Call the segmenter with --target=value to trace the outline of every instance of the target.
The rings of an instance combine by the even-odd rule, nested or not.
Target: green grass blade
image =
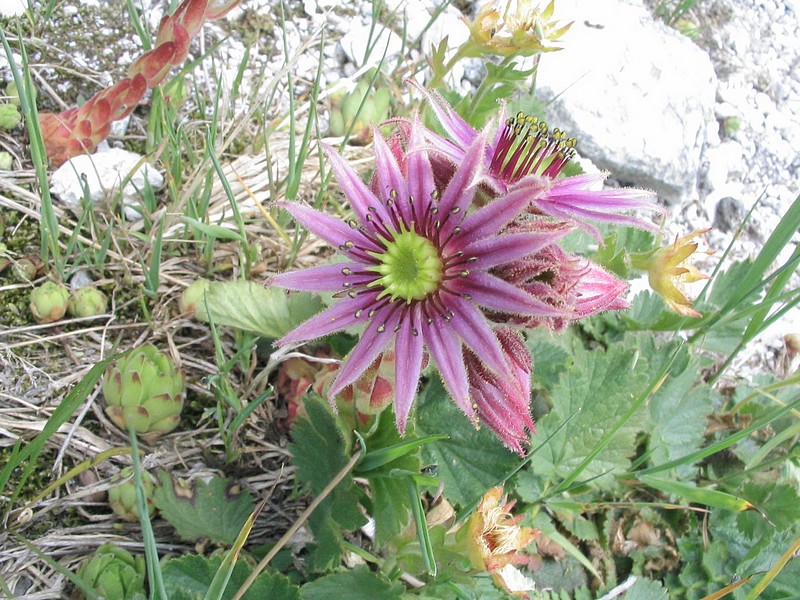
[[[129,436],[134,474],[134,481],[136,492],[136,501],[143,538],[148,579],[151,592],[150,596],[151,600],[169,600],[165,589],[158,556],[158,552],[155,537],[149,517],[142,475],[142,467],[139,455],[138,442],[135,430],[130,426],[128,432]]]
[[[411,508],[422,556],[423,562],[427,571],[431,576],[435,577],[437,573],[437,567],[427,524],[419,490],[415,482],[412,477],[406,477],[405,480],[407,489],[411,502]]]
[[[127,353],[122,353],[106,359],[94,365],[57,406],[40,433],[20,451],[11,455],[8,462],[0,475],[0,490],[4,489],[13,471],[27,461],[16,490],[9,499],[8,508],[12,506],[28,478],[36,467],[37,458],[50,438],[74,413],[90,394],[110,363]]]
[[[58,220],[54,211],[49,189],[49,183],[47,173],[48,158],[40,126],[34,93],[35,89],[28,66],[28,57],[17,22],[17,35],[19,42],[19,50],[23,63],[22,73],[15,62],[13,53],[8,43],[4,30],[0,27],[0,36],[14,81],[17,86],[22,110],[29,139],[29,146],[39,186],[41,218],[40,222],[41,236],[41,259],[45,264],[51,256],[58,274],[63,274],[65,263],[58,244]]]
[[[707,488],[695,487],[683,482],[660,478],[648,475],[642,475],[639,480],[648,486],[666,493],[681,497],[689,502],[699,503],[708,506],[739,512],[753,508],[752,504],[743,499],[727,493]]]
[[[800,396],[797,399],[752,423],[747,427],[707,447],[674,460],[629,474],[630,476],[640,478],[645,475],[666,471],[674,467],[686,464],[690,464],[723,450],[744,439],[752,433],[794,409],[800,407]]]

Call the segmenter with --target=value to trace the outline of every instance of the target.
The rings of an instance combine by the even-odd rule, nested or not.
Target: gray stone
[[[729,196],[725,196],[716,205],[714,216],[714,227],[723,232],[731,232],[740,226],[744,218],[746,212],[742,203],[737,199]]]
[[[563,0],[557,5],[558,17],[565,20],[576,19],[573,27],[563,38],[564,50],[543,55],[537,76],[537,90],[551,103],[551,124],[578,138],[578,150],[602,168],[610,170],[617,179],[655,190],[663,200],[671,204],[686,200],[694,194],[708,122],[713,116],[716,87],[716,77],[708,56],[688,39],[661,23],[655,22],[644,8],[618,0],[596,0],[590,3],[577,0]]]

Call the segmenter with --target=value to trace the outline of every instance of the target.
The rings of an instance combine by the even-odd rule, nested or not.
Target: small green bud
[[[202,279],[198,279],[185,288],[180,297],[178,303],[181,314],[198,315],[199,320],[207,320],[202,317],[206,314],[205,303],[205,296],[210,284],[209,280]]]
[[[133,477],[133,471],[132,467],[125,467],[113,479],[111,483],[115,485],[108,490],[108,501],[112,510],[117,516],[126,521],[136,521],[140,518],[136,498],[136,489]],[[155,506],[152,499],[156,483],[155,478],[149,473],[143,471],[142,476],[148,515],[152,517],[155,512]]]
[[[10,130],[17,126],[22,121],[22,116],[17,107],[12,104],[2,104],[0,107],[0,129]]]
[[[61,319],[65,314],[68,306],[69,292],[65,286],[48,281],[32,291],[30,295],[30,308],[35,320],[39,323],[51,323]]]
[[[8,171],[12,170],[13,164],[13,158],[11,154],[7,152],[0,152],[0,170]]]
[[[20,95],[15,81],[11,81],[6,87],[5,94],[9,103],[17,106],[21,106]]]
[[[104,293],[95,287],[91,286],[87,286],[74,291],[69,299],[68,308],[69,314],[74,317],[94,317],[104,314],[107,309],[107,299]]]
[[[35,262],[31,259],[27,257],[22,257],[14,263],[13,270],[15,277],[21,282],[29,282],[35,278],[38,268]]]

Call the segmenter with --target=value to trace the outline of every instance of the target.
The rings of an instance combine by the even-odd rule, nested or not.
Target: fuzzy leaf
[[[552,391],[553,408],[537,425],[537,437],[544,438],[554,434],[552,439],[531,459],[532,472],[553,482],[565,478],[588,457],[624,413],[629,409],[648,384],[646,361],[639,358],[638,353],[614,345],[605,352],[599,350],[587,351],[576,343],[573,356],[574,363],[563,374],[558,385]],[[634,453],[636,433],[643,428],[643,411],[639,411],[616,433],[607,446],[580,475],[581,481],[627,469],[630,463],[629,458]],[[601,477],[592,482],[593,486],[609,488],[615,484],[611,477]],[[570,421],[556,433],[560,426],[571,417]]]
[[[308,485],[313,494],[319,494],[347,463],[350,457],[352,446],[341,425],[330,409],[319,397],[310,394],[305,397],[304,406],[307,415],[298,420],[293,429],[293,442],[290,446],[296,468],[296,478],[299,483]],[[308,521],[318,543],[309,559],[309,567],[314,571],[326,570],[334,567],[341,558],[343,551],[343,530],[351,531],[364,524],[366,520],[359,509],[359,493],[352,478],[349,474],[319,506]]]
[[[153,496],[154,503],[166,520],[174,527],[181,538],[188,541],[193,541],[203,538],[208,538],[216,542],[232,544],[251,513],[253,509],[253,500],[249,492],[236,491],[225,478],[213,477],[209,483],[197,479],[191,489],[173,481],[169,473],[162,470],[159,474],[160,485],[156,489]]]
[[[279,288],[265,287],[259,283],[251,281],[236,280],[224,282],[213,282],[209,285],[207,293],[207,305],[200,301],[197,312],[197,319],[207,322],[211,319],[217,325],[222,325],[253,332],[267,338],[280,338],[296,326],[321,310],[323,305],[317,296],[301,292],[289,293]]]
[[[179,558],[168,558],[161,567],[166,591],[170,600],[203,600],[216,572],[223,561],[221,556],[207,557],[192,555],[186,555]],[[259,575],[251,586],[243,596],[243,600],[300,600],[299,589],[282,574],[266,572]],[[250,573],[250,569],[246,563],[240,560],[236,564],[222,598],[224,600],[230,599],[243,584]]]
[[[305,600],[372,600],[376,599],[387,600],[399,600],[405,591],[405,587],[399,583],[393,583],[381,574],[371,572],[367,567],[362,565],[354,569],[325,576],[303,586],[300,590],[300,599]]]
[[[416,422],[418,435],[448,434],[450,439],[436,441],[422,447],[425,462],[438,465],[438,474],[444,483],[447,499],[463,507],[482,497],[487,488],[497,485],[505,474],[517,464],[519,457],[507,450],[488,428],[476,429],[450,398],[437,378],[429,383],[419,397]]]

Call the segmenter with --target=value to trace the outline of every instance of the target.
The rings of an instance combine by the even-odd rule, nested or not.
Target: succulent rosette
[[[33,290],[30,295],[29,300],[29,304],[32,315],[37,322],[43,324],[55,322],[63,318],[67,310],[69,297],[69,292],[65,286],[48,281]]]
[[[111,543],[106,543],[99,547],[89,560],[83,563],[78,570],[78,576],[103,597],[109,600],[144,600],[145,596],[144,586],[146,569],[144,557],[140,555],[134,556],[127,551]]]
[[[108,502],[114,514],[126,521],[138,521],[139,515],[136,497],[136,487],[133,478],[133,471],[132,467],[125,467],[112,479],[108,494]],[[156,483],[155,477],[146,472],[142,472],[142,481],[144,489],[148,515],[152,516],[155,512],[155,506],[152,499]]]
[[[183,404],[185,388],[185,376],[168,355],[160,353],[154,345],[144,345],[120,359],[105,372],[102,389],[107,405],[105,413],[119,427],[125,430],[132,428],[146,439],[154,439],[172,430],[178,425]]]
[[[68,304],[68,311],[72,316],[85,318],[98,316],[106,313],[108,300],[105,294],[100,290],[93,286],[87,286],[75,290],[70,296]]]

